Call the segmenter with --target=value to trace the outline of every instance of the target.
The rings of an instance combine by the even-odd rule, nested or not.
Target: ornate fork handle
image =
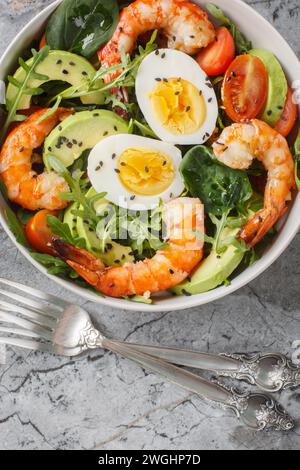
[[[286,388],[300,386],[300,368],[295,365],[285,356],[279,353],[253,354],[255,355],[235,354],[232,355],[226,354],[215,355],[173,348],[150,346],[146,346],[138,344],[115,342],[119,344],[125,344],[134,349],[176,364],[199,369],[213,371],[217,376],[230,377],[239,380],[243,380],[269,393],[274,393]]]
[[[287,413],[271,398],[267,395],[261,393],[249,394],[242,394],[235,390],[226,387],[220,383],[213,383],[202,378],[190,372],[181,369],[169,363],[134,349],[128,345],[117,343],[106,338],[91,325],[89,322],[81,332],[80,348],[83,352],[89,349],[104,348],[131,360],[142,367],[160,375],[172,382],[198,395],[212,403],[220,406],[225,409],[229,409],[235,412],[238,417],[247,425],[253,429],[260,430],[264,430],[270,428],[281,431],[285,431],[293,429],[294,423]]]

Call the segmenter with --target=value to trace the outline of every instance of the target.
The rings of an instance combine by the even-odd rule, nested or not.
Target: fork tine
[[[19,313],[26,317],[31,319],[38,323],[42,326],[44,326],[48,327],[52,329],[54,328],[57,322],[57,318],[55,317],[46,316],[43,312],[39,313],[35,311],[27,309],[23,307],[6,302],[1,299],[0,300],[0,308],[7,312],[15,313]]]
[[[37,341],[32,341],[27,339],[23,339],[10,337],[6,337],[0,336],[0,344],[7,345],[9,345],[31,350],[37,351],[41,351],[45,352],[52,353],[54,352],[52,347],[50,343],[41,343]]]
[[[9,280],[0,277],[0,283],[4,284],[8,286],[13,287],[18,290],[30,295],[50,304],[55,310],[62,311],[68,304],[61,299],[51,294],[45,293],[37,289],[23,285],[19,283]]]
[[[40,334],[33,331],[26,330],[22,328],[18,328],[6,326],[2,326],[2,324],[0,324],[0,333],[12,334],[15,335],[24,337],[40,339],[41,335]],[[52,336],[53,335],[49,332],[45,331],[44,338],[45,339],[50,341]]]
[[[43,313],[49,315],[54,315],[58,316],[62,313],[62,309],[56,312],[49,311],[47,306],[42,304],[41,303],[18,294],[0,289],[0,294],[10,299],[13,299],[32,308],[35,312],[39,313]]]
[[[49,329],[48,332],[44,327],[37,325],[37,324],[12,314],[8,313],[4,311],[0,310],[0,322],[3,322],[12,324],[33,332],[38,333],[42,338],[46,332],[44,331],[49,333]]]

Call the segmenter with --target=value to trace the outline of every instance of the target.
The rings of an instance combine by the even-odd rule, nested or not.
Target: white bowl
[[[143,305],[120,299],[102,298],[88,290],[80,287],[70,281],[63,280],[57,277],[48,275],[46,269],[32,259],[26,249],[18,244],[8,226],[3,213],[6,203],[0,195],[0,220],[6,232],[13,242],[23,254],[36,268],[62,286],[91,301],[120,309],[153,312],[181,310],[211,302],[229,294],[244,286],[262,273],[278,258],[291,242],[296,234],[300,225],[300,198],[298,194],[293,204],[286,221],[276,239],[268,248],[261,259],[236,277],[229,287],[221,287],[209,292],[190,297],[183,296],[179,297],[163,297],[158,299],[151,305]],[[252,41],[254,46],[270,50],[277,56],[284,68],[291,82],[300,78],[300,64],[296,56],[287,43],[275,29],[262,17],[250,7],[240,0],[213,0],[215,4],[221,7],[232,19],[246,36]],[[13,71],[16,65],[17,59],[24,49],[34,38],[39,36],[48,18],[62,0],[57,0],[38,15],[21,31],[7,49],[0,61],[0,79],[4,79],[8,73]],[[205,6],[206,0],[194,0],[198,4]]]

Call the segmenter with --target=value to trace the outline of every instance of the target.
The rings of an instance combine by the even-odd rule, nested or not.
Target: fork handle
[[[261,430],[271,428],[278,430],[289,430],[293,428],[294,424],[292,420],[270,396],[261,393],[243,394],[233,389],[227,388],[220,383],[213,383],[198,376],[192,373],[181,369],[169,363],[146,354],[140,351],[132,349],[126,345],[117,343],[101,337],[97,345],[113,352],[133,361],[142,367],[160,375],[185,389],[197,394],[203,398],[226,409],[232,410],[246,425],[255,430]]]
[[[127,346],[133,349],[169,362],[174,364],[204,370],[213,371],[217,373],[220,372],[226,372],[231,373],[238,372],[242,363],[240,360],[231,358],[224,356],[205,353],[169,347],[162,347],[143,345],[132,343],[128,343],[117,341],[113,341],[117,344]]]

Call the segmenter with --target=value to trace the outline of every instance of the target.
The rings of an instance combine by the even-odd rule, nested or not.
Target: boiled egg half
[[[166,202],[181,195],[184,190],[184,185],[179,170],[180,163],[182,159],[181,151],[173,145],[168,143],[135,135],[125,134],[109,136],[97,144],[90,153],[88,161],[88,175],[92,185],[97,193],[107,192],[106,199],[120,207],[132,210],[149,210],[158,206],[160,200]]]
[[[151,128],[161,140],[175,144],[188,145],[201,144],[206,142],[214,132],[218,115],[218,103],[213,87],[208,77],[193,58],[180,51],[168,49],[160,49],[146,56],[139,68],[136,80],[136,94],[139,106],[146,120]]]

